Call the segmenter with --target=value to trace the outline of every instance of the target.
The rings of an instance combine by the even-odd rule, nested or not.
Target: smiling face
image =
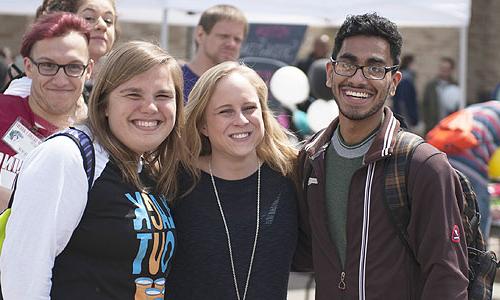
[[[91,26],[90,42],[89,45],[90,56],[94,61],[98,61],[101,57],[111,50],[114,43],[116,34],[115,30],[116,14],[112,4],[110,0],[83,0],[76,14],[86,20]]]
[[[204,118],[205,120],[201,130],[202,134],[208,137],[210,141],[212,153],[212,157],[224,157],[230,160],[236,160],[241,161],[246,159],[254,162],[257,157],[256,148],[262,142],[264,134],[264,126],[261,107],[257,93],[254,86],[241,74],[233,72],[219,80],[212,96],[205,110]]]
[[[373,120],[374,124],[378,125],[382,117],[384,104],[389,94],[393,94],[401,78],[401,72],[390,73],[386,73],[385,78],[381,80],[370,80],[365,78],[359,68],[352,77],[347,77],[336,74],[331,63],[327,63],[327,86],[331,88],[335,99],[338,105],[340,113],[340,119],[355,121],[362,120]],[[358,65],[367,66],[392,66],[394,63],[391,58],[390,47],[389,43],[383,38],[371,36],[352,36],[344,40],[341,48],[336,58],[338,62],[346,62]]]
[[[143,73],[139,74],[115,88],[109,95],[106,113],[110,129],[114,136],[132,151],[140,155],[155,150],[170,134],[174,126],[176,119],[176,97],[174,85],[169,67],[162,65],[158,65]]]
[[[206,33],[201,26],[197,26],[197,34],[196,38],[199,46],[199,51],[215,65],[225,61],[234,61],[238,59],[240,55],[240,51],[244,37],[245,24],[241,22],[225,20],[221,20],[215,24],[209,33]]]
[[[87,41],[82,34],[75,32],[70,32],[62,36],[40,40],[34,44],[30,54],[31,58],[24,57],[24,65],[27,76],[32,79],[32,83],[29,104],[34,113],[44,118],[49,121],[56,119],[62,116],[69,116],[73,114],[78,99],[81,95],[85,80],[89,80],[92,69],[92,62],[89,63],[89,53]],[[53,63],[62,65],[70,63],[88,65],[83,75],[78,78],[67,76],[61,67],[56,74],[52,76],[41,75],[33,61],[37,63]]]

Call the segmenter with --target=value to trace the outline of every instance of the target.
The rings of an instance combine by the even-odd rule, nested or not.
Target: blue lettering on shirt
[[[173,219],[165,197],[161,195],[158,199],[154,196],[150,194],[142,194],[136,191],[135,194],[127,193],[126,198],[137,208],[134,210],[135,216],[133,220],[134,230],[138,231],[137,238],[140,242],[137,254],[133,262],[133,274],[141,274],[143,271],[143,264],[145,260],[149,262],[149,274],[158,274],[158,267],[161,266],[162,273],[166,271],[173,256],[175,244],[175,237],[173,231],[164,229],[174,229],[175,227]],[[154,231],[154,233],[143,233],[147,230]]]
[[[148,241],[152,239],[152,234],[150,233],[138,233],[136,238],[140,240],[140,245],[135,260],[134,258],[133,267],[133,274],[140,274],[142,269],[142,262],[146,254],[147,248],[148,250]]]
[[[143,223],[145,220],[146,224],[146,228],[151,230],[151,222],[146,208],[140,192],[135,192],[135,197],[134,199],[130,193],[126,193],[126,198],[133,203],[137,207],[134,212],[136,217],[134,220],[134,230],[138,231],[143,229]]]
[[[173,250],[175,246],[175,239],[173,234],[172,231],[168,231],[170,232],[167,232],[167,243],[164,249],[162,256],[161,262],[162,272],[165,272],[167,268],[169,262],[172,257],[174,252]],[[165,260],[166,254],[169,249],[169,255],[166,261]]]
[[[164,198],[163,196],[161,197],[160,198],[166,209],[166,211],[160,207],[159,203],[153,195],[150,195],[150,197],[160,215],[162,219],[164,228],[167,228],[171,229],[175,228],[174,223],[169,210],[168,206],[162,198]],[[167,213],[169,214],[167,216],[166,212]]]

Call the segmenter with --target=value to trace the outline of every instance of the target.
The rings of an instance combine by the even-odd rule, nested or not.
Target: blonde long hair
[[[105,112],[108,105],[110,93],[121,84],[131,79],[135,76],[145,72],[158,65],[164,65],[169,69],[175,87],[176,107],[176,119],[172,132],[160,145],[157,149],[149,153],[145,153],[143,157],[146,167],[156,181],[156,191],[169,197],[175,196],[178,188],[176,177],[181,165],[187,166],[187,150],[182,138],[184,131],[183,79],[181,70],[175,59],[160,47],[147,42],[133,41],[121,45],[111,52],[102,67],[96,79],[89,101],[89,113],[88,124],[94,136],[103,148],[107,150],[114,161],[118,166],[122,173],[124,180],[141,189],[145,189],[137,173],[137,167],[140,157],[114,136],[110,129]]]
[[[201,133],[201,129],[205,121],[205,111],[219,81],[225,77],[232,73],[237,73],[243,76],[254,86],[258,96],[261,107],[265,133],[262,142],[258,145],[256,150],[259,158],[273,169],[285,176],[292,177],[292,173],[297,154],[297,150],[291,145],[289,137],[292,135],[278,123],[272,112],[267,104],[268,96],[268,90],[266,84],[256,72],[250,68],[237,62],[231,62],[227,61],[217,65],[206,71],[199,79],[191,91],[186,108],[186,132],[190,134],[186,136],[185,140],[192,158],[197,159],[201,156],[207,155],[211,153],[211,148],[209,139]],[[199,170],[195,170],[196,176],[196,181],[199,177]]]

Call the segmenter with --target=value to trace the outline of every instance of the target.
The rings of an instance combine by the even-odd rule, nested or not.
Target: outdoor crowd
[[[24,71],[9,82],[0,98],[0,207],[5,211],[0,218],[0,286],[3,299],[259,299],[286,299],[289,271],[314,273],[317,300],[346,299],[490,299],[496,264],[494,254],[479,246],[483,241],[477,224],[486,240],[489,230],[488,161],[500,142],[500,103],[493,101],[469,106],[476,144],[448,155],[409,131],[419,122],[413,109],[391,110],[389,103],[412,102],[411,88],[402,89],[412,77],[401,58],[403,39],[394,22],[374,13],[348,16],[336,34],[330,58],[323,64],[325,83],[338,106],[340,114],[328,126],[297,144],[292,131],[281,127],[268,105],[268,87],[254,69],[237,62],[249,25],[242,11],[231,5],[216,5],[204,11],[195,30],[196,54],[184,65],[159,46],[139,40],[114,45],[119,33],[115,0],[45,0],[37,11],[35,21],[24,34],[21,47]],[[438,99],[444,98],[444,80],[438,79],[428,90]],[[485,274],[475,272],[486,264],[475,256],[495,263]],[[460,106],[454,103],[446,114],[437,115],[432,127]],[[468,192],[469,181],[476,192],[478,209]],[[436,114],[442,102],[423,103]],[[472,257],[470,247],[474,241],[478,252]],[[452,69],[454,63],[445,57],[442,62]],[[464,217],[465,212],[472,209],[473,218]],[[317,43],[328,41],[328,36],[321,36]]]

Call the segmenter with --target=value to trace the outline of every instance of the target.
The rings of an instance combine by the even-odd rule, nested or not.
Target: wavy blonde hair
[[[273,169],[279,172],[284,176],[291,177],[294,165],[297,155],[297,151],[292,145],[289,138],[291,134],[278,123],[272,112],[267,104],[268,96],[268,90],[266,84],[256,72],[250,68],[240,63],[227,61],[217,65],[206,71],[199,79],[191,91],[186,108],[186,132],[190,134],[186,136],[185,140],[190,153],[190,157],[195,160],[211,153],[211,147],[209,139],[201,133],[201,129],[205,121],[205,111],[219,81],[230,74],[237,73],[245,77],[255,89],[257,93],[261,107],[264,126],[264,136],[262,141],[257,147],[257,154],[259,158]],[[199,177],[200,171],[195,169],[196,177],[195,183]],[[191,163],[194,165],[195,161]]]
[[[121,170],[124,180],[141,189],[146,189],[137,172],[137,167],[140,157],[123,144],[111,131],[105,112],[109,102],[108,98],[111,92],[126,81],[159,65],[166,66],[169,70],[175,87],[176,119],[172,132],[159,146],[156,150],[143,155],[146,169],[156,181],[156,191],[171,198],[177,193],[178,185],[176,178],[178,172],[182,166],[187,166],[187,150],[182,138],[184,130],[183,79],[181,70],[175,59],[163,49],[151,43],[138,41],[134,41],[123,44],[110,52],[108,59],[103,64],[95,82],[89,101],[89,111],[88,124],[95,138],[108,153]]]

